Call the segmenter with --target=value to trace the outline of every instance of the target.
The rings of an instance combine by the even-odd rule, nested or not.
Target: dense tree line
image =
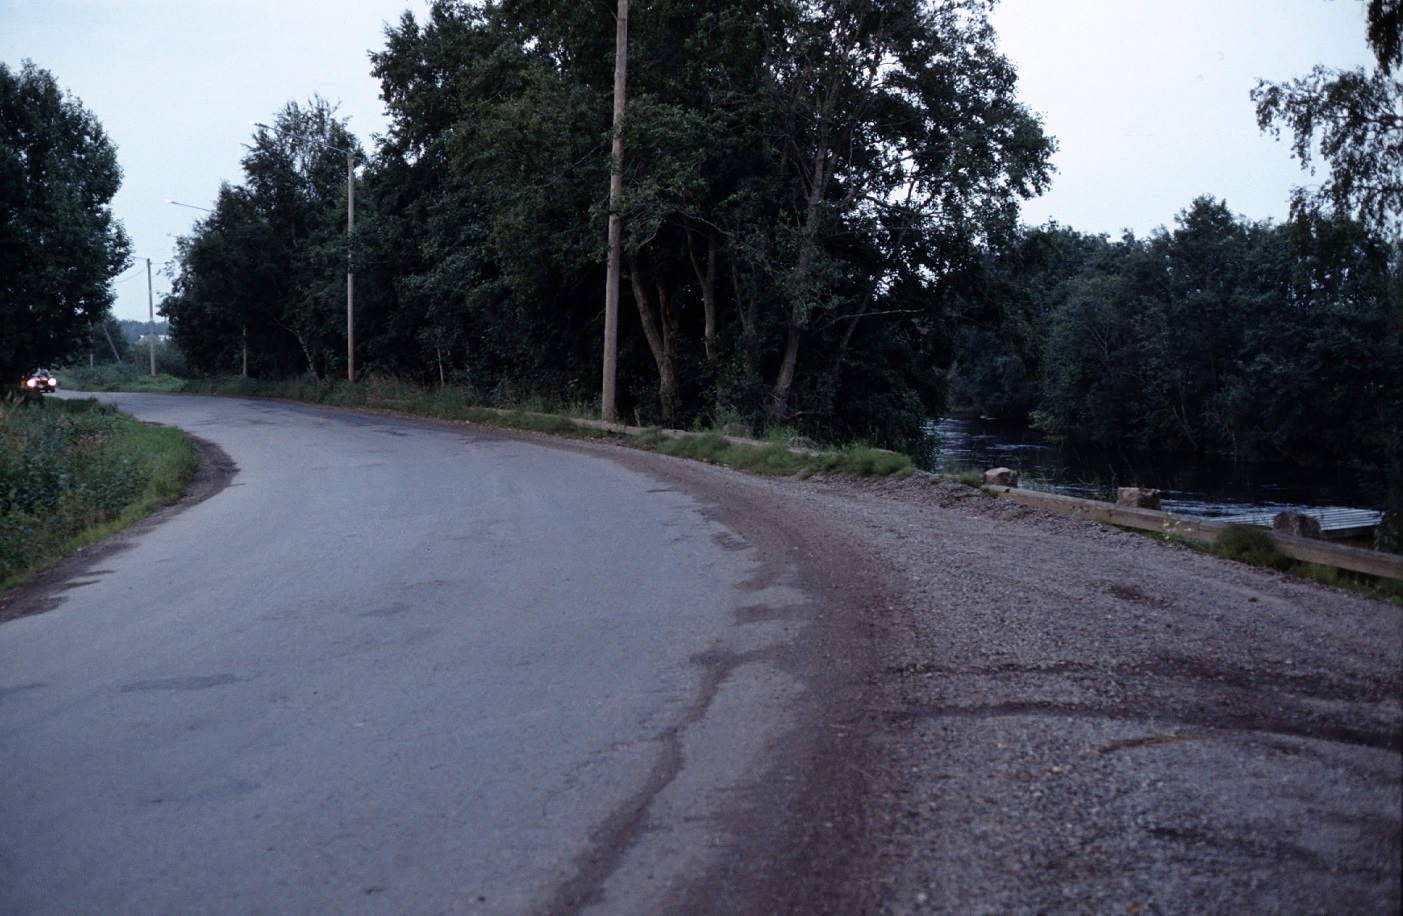
[[[181,268],[161,309],[190,366],[207,371],[278,377],[306,372],[321,378],[334,368],[345,353],[346,187],[345,149],[357,154],[360,147],[326,101],[317,97],[305,106],[289,102],[270,125],[259,126],[242,161],[245,183],[222,185],[211,214],[197,223],[195,233],[178,241],[177,260]]]
[[[1162,229],[1145,238],[1088,236],[1057,225],[1025,230],[990,271],[988,295],[1002,303],[992,322],[973,323],[961,334],[954,373],[956,398],[978,413],[1025,417],[1062,439],[1124,450],[1181,450],[1252,460],[1384,463],[1403,388],[1403,352],[1390,308],[1397,284],[1396,249],[1353,219],[1303,216],[1283,224],[1255,223],[1236,217],[1224,202],[1202,197],[1181,213],[1173,229]]]
[[[620,337],[620,406],[626,415],[677,424],[721,417],[792,424],[819,435],[911,443],[942,406],[951,327],[957,303],[977,281],[985,251],[1015,233],[1019,201],[1046,186],[1051,142],[1014,96],[1014,72],[996,48],[985,4],[971,0],[781,0],[698,4],[669,0],[636,0],[630,20],[630,87],[624,138],[625,314]],[[611,138],[614,2],[439,1],[422,23],[406,13],[372,61],[392,124],[358,178],[355,243],[357,364],[365,370],[466,385],[484,393],[534,394],[587,402],[598,392]],[[180,277],[162,309],[191,365],[209,372],[238,372],[246,331],[253,374],[333,373],[346,337],[330,299],[340,293],[336,261],[344,256],[344,196],[327,147],[353,143],[323,102],[288,106],[244,159],[245,183],[223,189],[212,213],[181,246]]]
[[[1015,98],[1015,74],[998,52],[983,4],[972,0],[781,0],[697,5],[676,0],[634,0],[630,36],[631,82],[624,134],[625,317],[620,340],[620,403],[626,416],[679,425],[711,420],[784,423],[825,438],[861,437],[910,448],[953,393],[965,406],[1000,415],[1029,415],[1055,436],[1127,449],[1179,449],[1247,458],[1384,461],[1400,423],[1399,90],[1383,43],[1379,69],[1258,86],[1262,128],[1290,131],[1298,157],[1323,156],[1333,166],[1326,181],[1297,195],[1288,223],[1248,223],[1212,197],[1193,201],[1171,229],[1113,240],[1062,227],[1018,228],[1017,202],[1045,188],[1052,142]],[[357,367],[509,399],[530,395],[585,404],[598,398],[610,160],[615,2],[438,1],[422,23],[406,13],[372,57],[391,127],[366,156],[323,100],[288,105],[249,145],[243,184],[223,187],[213,212],[180,247],[180,276],[163,309],[192,368],[213,373],[337,376],[345,371],[344,273],[347,251],[344,148],[357,152],[356,225],[349,252],[356,279]],[[1397,21],[1396,2],[1372,0],[1371,23]]]

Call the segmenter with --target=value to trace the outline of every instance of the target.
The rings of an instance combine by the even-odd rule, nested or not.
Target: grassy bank
[[[1209,550],[1218,556],[1312,580],[1326,585],[1354,590],[1403,607],[1403,581],[1379,578],[1323,565],[1295,560],[1282,553],[1265,529],[1232,524],[1223,532]]]
[[[78,367],[60,370],[56,373],[62,386],[86,392],[138,391],[161,392],[174,392],[182,390],[185,384],[184,380],[173,376],[162,374],[153,377],[148,372],[127,364],[109,364],[92,368]]]
[[[185,436],[175,429],[148,426],[93,400],[65,401],[50,399],[31,404],[0,403],[0,589],[12,586],[50,562],[99,539],[177,500],[198,464],[196,452]]]
[[[159,384],[159,379],[129,379],[130,373],[101,369],[69,371],[60,375],[64,382],[83,390],[169,390],[237,396],[275,398],[347,408],[386,410],[413,416],[481,424],[575,438],[614,438],[627,445],[762,474],[780,475],[831,472],[875,477],[908,472],[914,467],[910,457],[857,443],[835,448],[788,448],[793,430],[773,429],[758,440],[742,440],[715,429],[694,429],[680,435],[673,431],[603,424],[583,406],[541,401],[509,404],[460,388],[427,389],[390,378],[372,378],[360,383],[302,378],[275,382],[238,378],[193,379],[171,387],[135,387]]]

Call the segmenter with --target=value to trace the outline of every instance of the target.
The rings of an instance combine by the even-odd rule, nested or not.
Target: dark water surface
[[[1294,465],[1233,463],[1177,454],[1131,453],[1071,449],[1057,445],[1026,426],[993,420],[946,419],[933,422],[930,430],[938,443],[934,470],[949,473],[973,467],[981,471],[1000,466],[1018,470],[1022,487],[1094,499],[1113,499],[1117,486],[1143,486],[1162,490],[1163,508],[1186,515],[1214,517],[1251,511],[1338,507],[1381,510],[1385,494],[1380,475],[1358,470],[1303,468]]]

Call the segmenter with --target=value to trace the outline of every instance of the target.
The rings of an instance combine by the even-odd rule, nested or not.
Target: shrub
[[[1243,525],[1229,525],[1219,535],[1212,548],[1213,552],[1222,557],[1254,565],[1285,571],[1291,567],[1292,561],[1280,552],[1269,533],[1265,529]]]
[[[130,521],[178,498],[198,462],[193,449],[179,431],[143,425],[108,406],[86,401],[52,401],[32,406],[0,405],[0,584],[10,584],[40,565],[104,534],[125,520]]]

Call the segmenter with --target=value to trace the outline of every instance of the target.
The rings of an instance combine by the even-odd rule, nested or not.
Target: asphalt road
[[[705,882],[748,888],[722,875],[766,837],[756,812],[793,802],[785,787],[808,785],[814,712],[795,653],[811,651],[813,605],[790,568],[775,565],[698,499],[621,461],[471,429],[284,404],[184,396],[109,395],[139,418],[179,426],[222,449],[238,468],[227,488],[98,554],[80,579],[62,583],[55,608],[0,625],[0,914],[657,912],[693,899]]]

